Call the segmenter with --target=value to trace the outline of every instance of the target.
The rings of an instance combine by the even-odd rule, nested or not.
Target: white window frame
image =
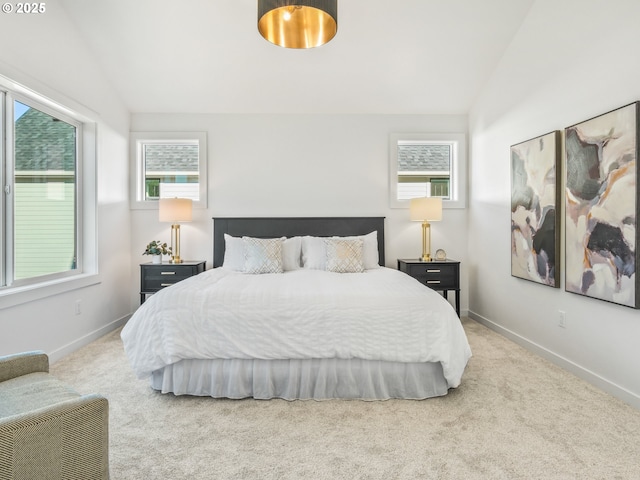
[[[76,221],[75,234],[76,268],[50,274],[15,280],[15,268],[14,255],[15,237],[12,242],[7,242],[7,253],[4,272],[9,277],[5,280],[12,282],[6,285],[16,287],[49,281],[53,279],[72,276],[82,271],[83,255],[82,226],[82,192],[83,188],[82,175],[82,167],[83,123],[57,110],[35,100],[19,94],[8,92],[6,96],[6,107],[7,118],[6,123],[11,134],[7,140],[7,181],[10,182],[11,195],[6,195],[7,229],[7,239],[14,236],[14,224],[13,219],[15,186],[13,182],[15,171],[15,157],[13,153],[14,145],[13,140],[15,136],[14,107],[14,102],[17,101],[29,107],[34,108],[46,114],[59,119],[76,128],[76,168],[74,174],[76,179],[75,186],[75,209]]]
[[[97,244],[97,125],[95,121],[97,114],[56,92],[50,97],[35,91],[7,77],[0,75],[0,91],[3,102],[0,106],[6,114],[0,121],[0,183],[2,190],[0,197],[0,255],[4,255],[0,270],[0,309],[12,307],[19,304],[81,288],[99,283]],[[77,145],[76,186],[76,206],[77,230],[76,234],[77,262],[75,269],[49,275],[40,276],[14,281],[11,277],[13,265],[12,250],[13,239],[8,240],[8,236],[12,234],[13,176],[8,174],[13,171],[13,131],[6,139],[4,135],[8,126],[13,130],[13,100],[24,102],[51,115],[82,127],[78,130]]]
[[[449,199],[443,199],[443,208],[466,208],[467,175],[466,144],[466,134],[462,133],[391,133],[389,141],[389,203],[391,208],[409,208],[409,200],[398,200],[398,144],[404,142],[410,142],[441,145],[446,144],[451,145],[451,155]]]
[[[130,132],[130,160],[131,168],[130,201],[131,209],[147,209],[151,210],[158,209],[158,199],[145,200],[145,175],[143,150],[145,144],[153,144],[186,141],[197,141],[199,148],[198,170],[199,186],[199,200],[193,202],[193,208],[207,209],[207,183],[207,137],[206,132]]]

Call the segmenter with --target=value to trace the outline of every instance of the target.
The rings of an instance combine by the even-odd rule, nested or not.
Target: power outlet
[[[566,328],[566,315],[564,311],[560,310],[558,312],[558,326],[561,328]]]
[[[81,313],[81,300],[76,300],[74,308],[75,314],[76,315],[80,315]]]

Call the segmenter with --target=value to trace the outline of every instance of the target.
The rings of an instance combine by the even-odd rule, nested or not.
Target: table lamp
[[[182,263],[180,256],[180,222],[190,222],[192,219],[192,200],[184,198],[164,198],[159,200],[159,222],[168,222],[172,224],[171,229],[171,239],[172,257],[169,263]]]
[[[440,221],[442,218],[442,197],[422,197],[420,198],[414,198],[410,200],[410,217],[412,221],[422,221],[422,255],[421,260],[427,262],[432,261],[430,253],[430,221]]]

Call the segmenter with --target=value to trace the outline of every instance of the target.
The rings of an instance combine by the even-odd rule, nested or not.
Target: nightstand
[[[398,259],[398,269],[403,272],[415,278],[428,287],[438,291],[442,291],[445,298],[447,298],[448,291],[455,290],[455,310],[460,317],[460,262],[448,259],[440,261],[434,261],[426,262],[415,259]]]
[[[159,264],[149,263],[140,264],[141,271],[140,274],[141,285],[140,289],[141,305],[146,299],[146,295],[155,293],[165,287],[170,286],[180,281],[203,272],[206,266],[206,261],[183,261],[182,263],[176,264],[165,262]]]

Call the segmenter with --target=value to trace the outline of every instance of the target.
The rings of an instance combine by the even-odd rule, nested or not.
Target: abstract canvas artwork
[[[560,131],[555,131],[511,146],[511,269],[513,276],[554,287],[559,287],[559,272],[557,261],[559,254],[559,216],[557,212],[560,190],[557,183],[559,177],[558,166],[560,147]]]
[[[566,167],[565,200],[566,204],[566,267],[565,290],[571,292],[631,307],[638,308],[639,299],[636,270],[637,258],[637,216],[638,102],[637,102],[565,129]]]

